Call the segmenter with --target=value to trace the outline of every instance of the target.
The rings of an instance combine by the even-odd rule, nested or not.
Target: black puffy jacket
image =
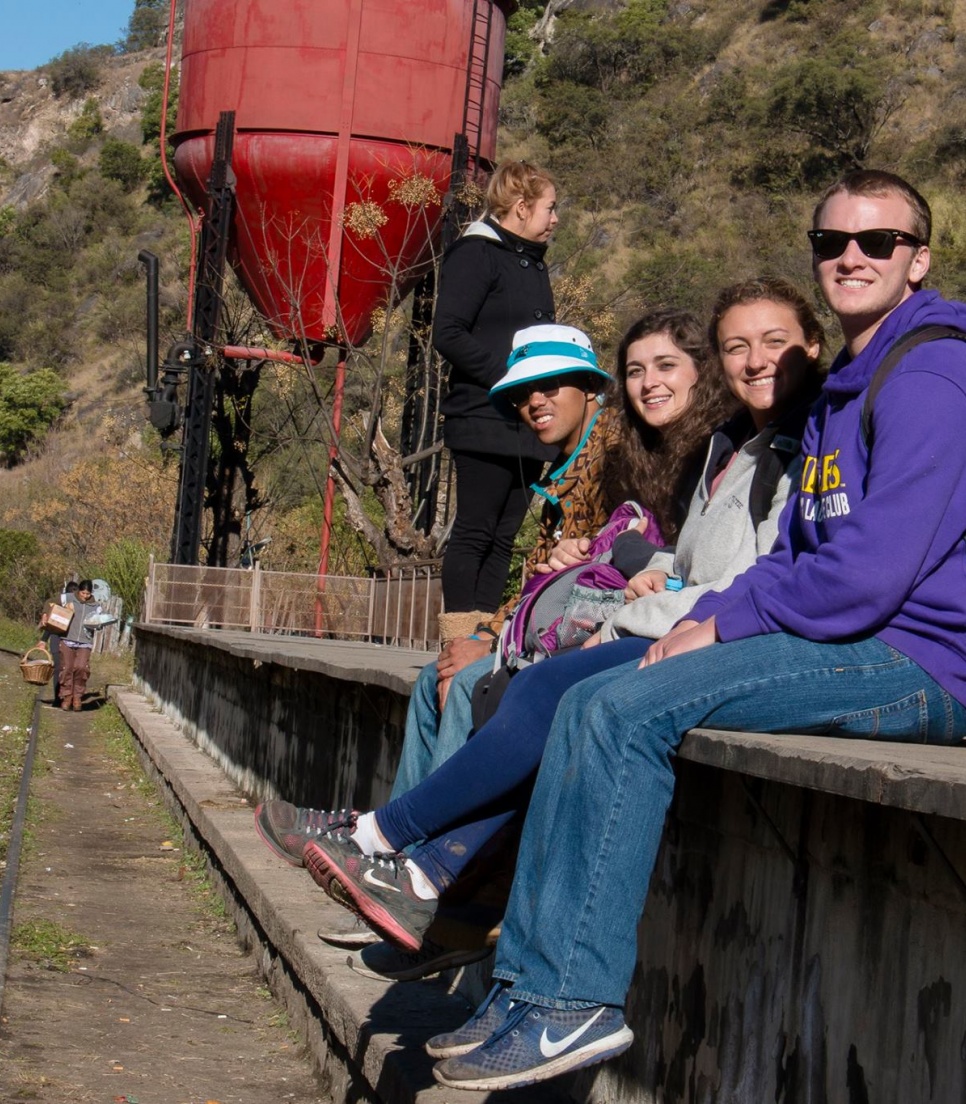
[[[494,219],[473,223],[446,253],[443,261],[433,329],[433,345],[450,365],[448,392],[443,402],[444,442],[451,449],[552,460],[557,450],[544,445],[517,419],[505,420],[488,401],[488,390],[504,375],[514,332],[529,326],[555,321],[553,297],[545,261],[546,245],[522,239],[501,227]]]

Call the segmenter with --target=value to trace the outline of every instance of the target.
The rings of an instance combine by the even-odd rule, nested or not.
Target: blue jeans
[[[486,656],[464,668],[452,679],[445,707],[441,715],[438,707],[436,663],[430,663],[422,669],[414,685],[407,712],[404,742],[390,800],[394,800],[415,787],[465,744],[472,731],[471,696],[477,681],[493,669],[493,656]]]
[[[642,657],[652,641],[645,638],[629,637],[590,648],[561,654],[521,670],[510,681],[494,715],[447,762],[402,797],[377,810],[377,823],[393,847],[401,849],[426,840],[408,853],[439,891],[453,884],[480,850],[514,817],[520,818],[526,807],[559,701],[569,688],[592,675]]]
[[[788,732],[925,743],[960,744],[966,734],[966,710],[914,663],[876,638],[845,644],[816,643],[780,633],[713,646],[639,670],[634,662],[584,681],[565,695],[557,712],[525,825],[514,883],[498,946],[495,976],[513,983],[513,997],[549,1007],[578,1008],[594,1004],[623,1005],[637,958],[636,924],[642,912],[674,786],[673,760],[683,734],[695,726],[772,733]]]

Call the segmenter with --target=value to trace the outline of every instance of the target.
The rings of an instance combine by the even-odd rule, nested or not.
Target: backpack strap
[[[938,324],[925,324],[909,331],[897,339],[889,348],[880,362],[868,387],[862,410],[861,424],[863,441],[868,447],[872,438],[872,412],[874,401],[889,375],[905,354],[913,348],[925,342],[946,338],[966,341],[966,332],[955,327]]]
[[[802,436],[812,404],[807,401],[791,412],[780,422],[768,448],[759,460],[756,466],[749,495],[749,510],[755,531],[768,515],[781,478],[800,453]]]

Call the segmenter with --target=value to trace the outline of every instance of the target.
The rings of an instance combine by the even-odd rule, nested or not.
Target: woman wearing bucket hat
[[[450,365],[448,390],[443,402],[444,440],[452,455],[456,471],[457,508],[442,567],[444,612],[440,624],[443,641],[472,632],[483,616],[498,610],[508,575],[513,543],[530,501],[529,487],[554,455],[517,419],[504,418],[489,402],[488,390],[502,378],[514,333],[529,325],[554,322],[555,309],[545,258],[548,240],[557,222],[555,184],[548,173],[523,161],[504,161],[495,170],[487,191],[488,216],[471,224],[444,257],[433,327],[433,345]]]
[[[523,566],[523,579],[529,579],[549,558],[560,540],[595,534],[605,523],[614,504],[608,502],[601,490],[608,455],[616,444],[617,425],[613,410],[604,410],[604,395],[612,377],[598,364],[589,336],[575,327],[558,325],[530,326],[514,335],[507,372],[491,391],[491,403],[508,420],[518,420],[544,445],[558,450],[547,475],[528,489],[542,500],[538,538]],[[491,654],[502,623],[519,599],[516,595],[494,613],[474,615],[475,624],[461,627],[466,634],[444,643],[432,671],[425,671],[411,701],[421,716],[407,721],[407,744],[392,794],[396,797],[429,773],[420,754],[421,768],[409,764],[410,747],[433,747],[432,759],[437,765],[445,759],[448,741],[437,731],[452,679],[458,676],[462,707],[447,714],[447,731],[454,733],[450,752],[464,742],[469,721],[469,704],[473,685],[487,670],[483,660]]]
[[[531,486],[545,501],[540,540],[524,566],[524,578],[585,560],[592,540],[611,512],[626,500],[645,506],[655,523],[648,540],[674,541],[700,472],[707,437],[732,405],[718,373],[710,368],[705,335],[698,320],[685,311],[662,308],[647,312],[626,331],[617,352],[617,375],[610,380],[605,404],[603,433],[550,472],[544,483]],[[506,396],[527,377],[553,371],[563,352],[547,349],[548,343],[568,343],[590,342],[573,327],[544,326],[526,328],[515,335],[507,373],[492,389],[491,402],[508,418],[514,407]],[[458,674],[464,684],[470,676],[460,670],[484,653],[458,637],[443,646],[436,667],[444,696],[447,691],[443,681]],[[492,615],[458,631],[494,638],[516,599]],[[643,351],[657,365],[657,381],[643,386],[637,355]],[[517,409],[523,423],[529,425],[523,409]],[[555,505],[561,514],[559,525],[552,509]],[[436,766],[443,758],[433,755]],[[539,396],[535,383],[529,388]],[[466,684],[464,698],[471,696]]]

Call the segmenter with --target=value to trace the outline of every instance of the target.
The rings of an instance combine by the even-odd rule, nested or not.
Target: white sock
[[[370,856],[377,853],[392,853],[394,849],[379,830],[374,811],[359,815],[354,830],[349,837],[364,855]]]
[[[409,874],[414,893],[420,900],[434,900],[438,898],[439,892],[422,871],[411,859],[406,859],[404,866]]]

